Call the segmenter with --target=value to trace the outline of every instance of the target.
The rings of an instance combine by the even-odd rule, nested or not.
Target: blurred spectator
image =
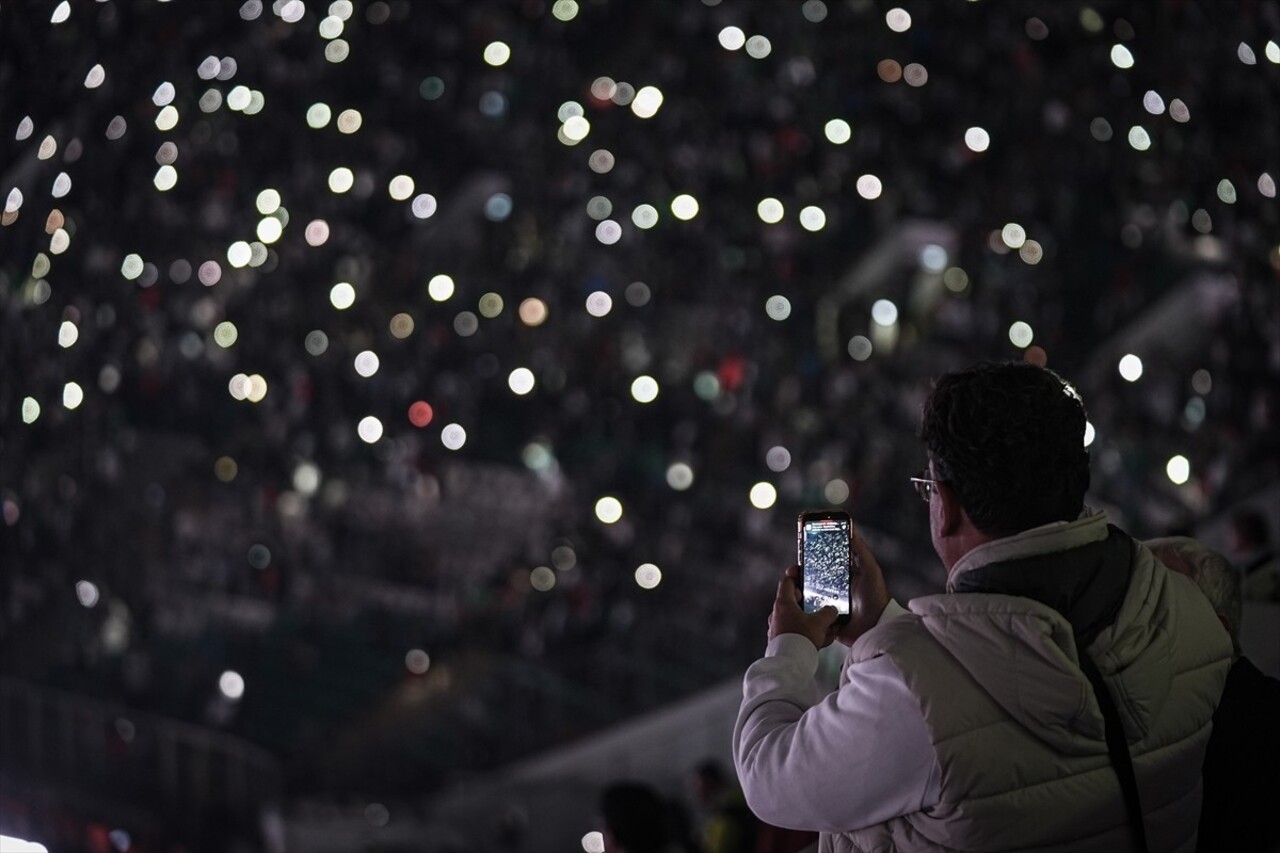
[[[695,798],[701,818],[700,836],[702,853],[754,853],[761,823],[750,810],[739,786],[730,780],[721,763],[714,759],[707,759],[697,766],[693,781]]]
[[[1235,512],[1231,518],[1228,546],[1243,576],[1241,583],[1241,594],[1245,600],[1280,602],[1280,556],[1275,549],[1266,518],[1258,510],[1246,507]]]
[[[676,821],[671,805],[651,784],[633,781],[619,781],[608,786],[602,794],[601,809],[605,826],[604,833],[605,853],[685,853],[680,844]]]
[[[713,758],[700,763],[695,770],[693,783],[695,795],[701,818],[700,837],[700,853],[796,853],[817,842],[817,834],[780,828],[762,822],[748,807],[741,788],[729,775],[722,764]]]
[[[1207,597],[1232,640],[1234,657],[1219,705],[1213,717],[1213,728],[1204,764],[1204,793],[1197,848],[1205,853],[1228,850],[1280,851],[1280,821],[1276,821],[1274,773],[1280,766],[1280,681],[1263,674],[1240,650],[1240,624],[1243,611],[1239,575],[1224,556],[1188,537],[1165,537],[1145,543],[1167,567],[1192,579]]]

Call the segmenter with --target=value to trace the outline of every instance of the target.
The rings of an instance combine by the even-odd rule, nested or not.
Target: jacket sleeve
[[[937,804],[940,783],[939,767],[919,704],[906,686],[900,672],[887,655],[849,664],[840,689],[818,700],[813,679],[817,664],[817,648],[800,634],[782,634],[769,643],[765,657],[752,664],[744,679],[744,694],[734,731],[734,757],[739,779],[750,807],[762,821],[784,828],[836,832],[858,829]]]

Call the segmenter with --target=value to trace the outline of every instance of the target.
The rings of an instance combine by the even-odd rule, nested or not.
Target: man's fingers
[[[778,602],[785,601],[793,605],[796,603],[796,595],[794,581],[790,575],[784,575],[778,585],[776,598]]]

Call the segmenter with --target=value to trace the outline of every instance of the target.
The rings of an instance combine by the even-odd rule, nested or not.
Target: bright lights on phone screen
[[[850,592],[850,522],[846,519],[814,519],[803,522],[803,609],[807,612],[814,612],[828,605],[834,606],[842,614],[849,614]]]

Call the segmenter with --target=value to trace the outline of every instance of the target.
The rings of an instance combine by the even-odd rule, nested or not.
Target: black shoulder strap
[[[1096,665],[1087,653],[1081,649],[1080,660],[1081,668],[1092,685],[1104,719],[1104,731],[1112,765],[1118,777],[1128,812],[1136,851],[1147,853],[1148,849],[1140,800],[1130,752],[1125,737],[1121,720],[1113,699]]]

